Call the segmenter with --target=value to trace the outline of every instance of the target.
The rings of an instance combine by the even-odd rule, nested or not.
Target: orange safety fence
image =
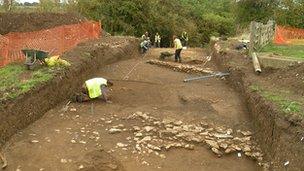
[[[304,29],[295,28],[282,26],[276,26],[276,29],[274,41],[275,44],[300,44],[304,45]]]
[[[0,35],[0,67],[16,61],[20,61],[25,59],[24,54],[20,51],[23,49],[34,49],[49,52],[50,55],[60,55],[66,51],[70,50],[78,44],[85,41],[93,39],[99,38],[101,34],[101,24],[98,22],[87,21],[82,23],[70,25],[65,25],[43,30],[31,32],[14,33],[10,33],[5,35]]]

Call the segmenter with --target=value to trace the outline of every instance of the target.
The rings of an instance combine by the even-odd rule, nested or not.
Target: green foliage
[[[60,5],[56,3],[55,3],[51,0],[43,0],[41,1],[40,2],[39,7],[41,11],[46,12],[54,12],[58,11],[58,10],[60,7]]]
[[[304,45],[278,45],[270,44],[266,46],[262,49],[262,52],[266,52],[275,53],[282,56],[295,58],[300,59],[304,59]]]
[[[304,28],[304,0],[241,0],[235,4],[235,13],[236,19],[239,24],[247,26],[251,21],[255,21],[262,22],[266,23],[269,19],[274,19],[278,24],[283,25],[287,25],[296,27],[300,28]]]
[[[303,116],[304,116],[304,110],[302,107],[302,102],[292,100],[288,98],[290,95],[288,91],[275,91],[277,92],[265,90],[260,86],[255,84],[253,84],[249,87],[253,92],[257,92],[267,100],[272,102],[280,108],[283,112],[287,114],[290,113],[297,113]],[[282,95],[283,94],[285,95]]]
[[[286,98],[276,94],[270,93],[272,92],[263,91],[262,94],[262,96],[266,98],[268,100],[273,102],[279,106],[285,113],[297,113],[301,112],[301,104],[298,102],[287,99]]]
[[[101,20],[105,30],[112,34],[140,36],[147,31],[153,34],[149,36],[153,39],[154,34],[158,32],[161,34],[163,42],[165,42],[164,46],[170,46],[173,35],[180,35],[184,30],[188,32],[190,39],[190,44],[195,45],[200,45],[208,42],[209,38],[212,34],[217,35],[231,35],[234,31],[234,21],[233,16],[230,10],[231,2],[230,0],[151,0],[147,1],[137,0],[130,0],[126,1],[122,0],[109,1],[105,0],[93,0],[89,1],[85,0],[79,0],[78,2],[77,9],[84,15],[92,19]]]
[[[21,94],[27,92],[34,87],[53,78],[53,75],[51,71],[47,68],[39,69],[40,70],[30,71],[26,70],[25,66],[21,64],[12,64],[4,67],[0,69],[0,100],[11,99],[15,98]]]

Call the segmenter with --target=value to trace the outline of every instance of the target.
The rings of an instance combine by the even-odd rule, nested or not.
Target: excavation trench
[[[255,79],[262,79],[264,75],[271,74],[271,68],[268,72],[267,68],[263,68],[263,72],[262,76],[255,75],[250,59],[246,58],[244,54],[243,54],[234,50],[225,51],[221,46],[228,43],[219,42],[215,42],[211,46],[214,61],[221,70],[230,72],[229,83],[233,88],[241,94],[246,102],[249,113],[250,120],[252,121],[255,132],[255,136],[260,143],[261,147],[263,150],[268,161],[271,161],[271,170],[301,170],[304,166],[303,160],[304,156],[303,139],[304,133],[303,131],[304,123],[302,119],[296,116],[290,116],[285,114],[276,106],[270,101],[265,99],[258,91],[254,91],[251,86],[256,84]]]
[[[5,109],[19,117],[10,119],[14,125],[23,125],[13,129],[11,125],[6,125],[5,130],[11,130],[0,135],[7,135],[1,139],[7,143],[4,147],[4,153],[9,164],[7,170],[41,170],[153,170],[157,169],[164,170],[217,170],[259,170],[258,164],[243,153],[241,147],[239,152],[232,152],[219,158],[211,149],[213,141],[206,141],[205,136],[224,136],[217,132],[233,131],[233,135],[251,144],[256,144],[254,137],[247,141],[248,136],[241,135],[238,130],[242,132],[252,131],[252,124],[249,118],[249,114],[241,96],[221,79],[212,79],[187,83],[183,83],[183,78],[190,77],[187,73],[176,72],[169,69],[147,64],[146,60],[158,58],[162,49],[153,49],[142,59],[138,53],[138,43],[136,39],[130,38],[118,38],[114,37],[83,44],[72,51],[65,54],[64,58],[73,61],[74,67],[58,75],[55,79],[19,99]],[[114,84],[112,95],[113,104],[106,104],[100,100],[82,104],[71,103],[66,107],[66,101],[71,94],[79,89],[85,80],[96,76],[100,76],[112,79]],[[187,57],[199,58],[206,55],[203,49],[189,49],[183,53],[186,63],[191,63],[192,58],[188,61]],[[164,131],[176,128],[180,136],[166,136]],[[153,140],[149,143],[141,143],[140,150],[136,145],[141,138],[149,141],[149,137]],[[218,70],[212,61],[205,66],[212,70]],[[227,148],[224,144],[230,140],[221,140],[221,148]],[[139,132],[134,132],[134,126],[140,128]],[[32,105],[39,102],[45,105]],[[17,132],[8,142],[9,137]],[[110,133],[116,129],[117,133]]]
[[[190,141],[186,138],[168,139],[157,134],[172,126],[156,124],[172,120],[171,124],[178,123],[175,127],[192,127],[200,123],[199,128],[206,123],[210,134],[218,136],[218,132],[230,130],[234,131],[233,136],[238,137],[237,133],[250,131],[254,134],[249,143],[261,142],[264,153],[263,162],[274,161],[273,168],[282,169],[281,163],[285,161],[278,149],[284,152],[293,163],[298,162],[298,165],[292,165],[294,171],[301,167],[301,159],[293,156],[301,156],[300,152],[294,149],[301,149],[300,144],[290,147],[294,140],[284,141],[283,137],[290,133],[295,133],[288,125],[288,132],[282,128],[287,122],[277,117],[276,112],[257,94],[250,92],[244,72],[228,65],[226,56],[213,49],[213,60],[205,66],[208,70],[219,71],[229,71],[231,75],[227,81],[215,78],[201,81],[196,81],[185,84],[181,81],[191,75],[152,65],[146,63],[147,60],[158,58],[163,49],[152,49],[143,59],[138,50],[138,39],[127,37],[109,37],[104,39],[82,44],[64,55],[64,59],[70,60],[74,66],[57,74],[53,80],[37,87],[28,93],[11,102],[6,103],[0,113],[0,138],[4,153],[9,165],[7,170],[15,170],[19,168],[23,170],[75,170],[79,169],[90,170],[186,170],[190,169],[195,170],[259,170],[258,162],[253,161],[243,153],[243,147],[220,158],[212,152],[209,141],[196,139],[202,135],[194,135]],[[99,76],[112,79],[115,83],[112,96],[113,105],[97,101],[82,104],[70,103],[66,107],[66,102],[74,92],[78,91],[84,81],[89,78]],[[161,141],[163,145],[170,146],[170,150],[160,151],[151,149],[156,147],[150,144],[144,144],[140,147],[142,151],[137,149],[136,139],[139,134],[133,131],[135,125],[140,128],[155,127],[155,132],[139,130],[144,136]],[[198,65],[197,60],[206,55],[202,49],[189,49],[182,54],[186,57],[184,63],[192,63],[196,61],[194,65]],[[120,128],[124,130],[116,134],[110,134],[109,130]],[[229,141],[224,140],[217,143],[221,146]],[[140,119],[144,113],[148,119]]]
[[[105,66],[119,61],[135,57],[139,55],[138,50],[138,41],[134,38],[129,38],[116,37],[112,38],[104,38],[101,40],[85,43],[80,45],[71,51],[63,55],[63,58],[71,62],[73,66],[56,74],[57,75],[53,79],[33,89],[29,92],[12,101],[7,101],[0,107],[0,144],[3,145],[12,135],[25,128],[32,123],[43,116],[45,112],[51,109],[58,104],[70,98],[81,86],[85,80],[96,73],[96,71]]]

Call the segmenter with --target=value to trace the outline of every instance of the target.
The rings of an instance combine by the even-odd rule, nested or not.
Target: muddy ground
[[[0,13],[0,34],[5,35],[3,34],[7,34],[11,32],[28,32],[41,30],[63,25],[74,24],[79,23],[86,20],[85,18],[77,14],[69,13],[48,13],[44,12],[42,13]]]
[[[245,170],[261,170],[257,163],[241,154],[233,153],[229,155],[225,155],[220,158],[212,152],[206,144],[190,142],[188,148],[172,148],[168,150],[150,150],[138,152],[135,139],[138,134],[134,131],[134,126],[142,127],[152,124],[147,120],[137,118],[143,114],[160,122],[167,120],[183,121],[178,124],[199,124],[206,123],[216,129],[220,127],[230,128],[235,131],[240,130],[252,130],[252,124],[244,99],[233,88],[226,84],[225,80],[214,78],[202,81],[183,83],[183,79],[192,75],[174,71],[145,63],[147,59],[158,58],[159,53],[165,49],[152,49],[144,58],[140,56],[109,65],[100,67],[96,72],[89,74],[87,78],[100,76],[114,80],[112,95],[112,105],[99,100],[81,104],[77,103],[63,103],[47,112],[43,117],[27,128],[17,133],[6,145],[4,151],[9,164],[7,170],[95,170],[208,170]],[[202,58],[206,56],[202,49],[187,49],[182,55],[188,57]],[[207,67],[213,70],[218,70],[214,63],[208,63]],[[111,134],[114,128],[121,128],[121,132]],[[152,140],[157,138],[156,134],[151,133]]]

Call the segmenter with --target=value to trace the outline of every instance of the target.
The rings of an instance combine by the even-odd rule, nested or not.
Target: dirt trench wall
[[[100,67],[122,60],[134,57],[139,56],[138,45],[138,40],[134,38],[110,37],[102,40],[86,43],[80,45],[71,51],[66,53],[63,58],[71,62],[72,66],[65,70],[58,72],[54,78],[45,84],[37,87],[31,91],[19,97],[12,102],[7,102],[4,106],[0,106],[0,146],[4,144],[8,139],[18,131],[26,127],[44,115],[44,113],[65,100],[69,99],[73,94],[76,91],[80,88],[84,81],[94,74]]]
[[[236,54],[229,52],[224,52],[214,47],[213,43],[212,55],[219,68],[230,72],[229,82],[237,91],[241,93],[246,101],[250,113],[250,117],[253,123],[255,132],[255,136],[258,140],[266,156],[265,156],[271,163],[271,170],[284,170],[301,171],[304,167],[304,145],[300,138],[304,136],[302,125],[292,120],[288,120],[286,116],[278,110],[273,104],[266,100],[257,92],[250,89],[250,85],[252,85],[248,71],[253,73],[252,67],[249,63],[244,69],[241,65],[237,66],[231,63],[232,58],[237,58]],[[284,163],[289,161],[289,165],[285,169]]]
[[[57,13],[41,12],[25,13],[19,12],[21,13],[8,12],[10,13],[0,13],[0,34],[4,35],[9,33],[12,32],[28,32],[51,28],[58,26],[73,24],[81,23],[87,19],[77,14],[71,13]]]

